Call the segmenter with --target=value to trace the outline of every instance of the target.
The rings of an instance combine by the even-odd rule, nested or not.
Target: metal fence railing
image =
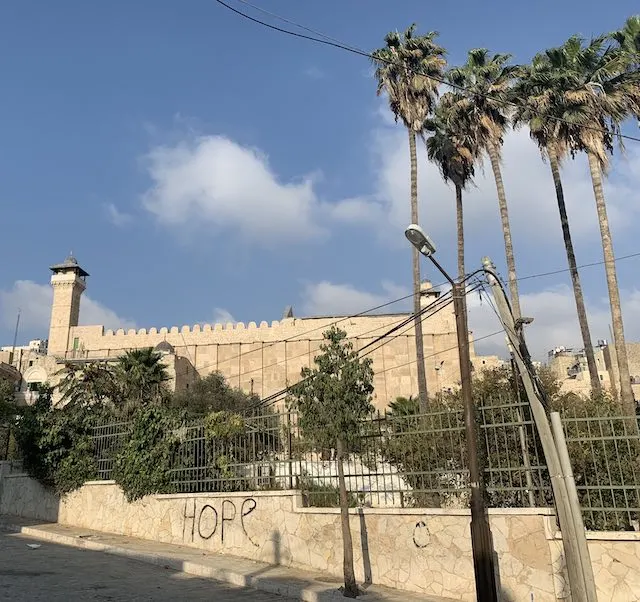
[[[338,506],[338,471],[334,451],[314,448],[300,431],[296,414],[291,411],[244,418],[242,432],[222,437],[212,437],[203,420],[183,425],[172,434],[178,441],[170,466],[171,491],[184,493],[290,489],[300,489],[307,506]],[[427,507],[468,508],[469,489],[463,414],[461,408],[442,403],[426,414],[414,415],[375,414],[363,422],[361,434],[343,466],[351,505],[386,507]],[[575,409],[562,411],[563,422],[586,527],[595,530],[637,530],[640,513],[640,438],[633,418],[579,415]],[[553,504],[549,476],[528,404],[496,400],[478,405],[477,414],[480,454],[484,467],[487,501],[490,507],[545,507]],[[93,436],[99,479],[110,479],[114,457],[128,437],[130,422],[96,425]]]
[[[639,530],[640,508],[640,424],[637,417],[609,416],[588,416],[575,411],[564,413],[563,422],[572,468],[586,528],[594,530]]]
[[[114,459],[129,435],[131,423],[127,422],[119,421],[100,424],[93,427],[92,437],[97,468],[98,480],[110,480],[112,471]]]

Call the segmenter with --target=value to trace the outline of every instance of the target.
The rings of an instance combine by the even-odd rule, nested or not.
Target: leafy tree
[[[410,155],[411,219],[412,223],[418,223],[418,199],[416,135],[423,135],[425,120],[435,107],[439,86],[446,63],[444,58],[445,50],[435,42],[438,33],[432,31],[423,36],[415,36],[415,23],[403,33],[391,32],[385,37],[385,47],[372,52],[373,62],[376,68],[375,75],[378,85],[378,94],[387,93],[390,108],[395,117],[396,121],[401,120],[408,130]],[[423,410],[427,407],[427,388],[423,346],[422,321],[418,314],[420,310],[420,257],[417,249],[413,249],[412,257],[416,345],[419,395]]]
[[[4,424],[12,419],[16,413],[15,390],[15,384],[7,379],[0,378],[0,425]]]
[[[640,14],[629,17],[622,28],[609,34],[610,39],[616,43],[624,61],[626,70],[632,71],[640,69]],[[634,113],[637,117],[640,115],[640,110],[636,101]]]
[[[169,379],[166,367],[162,364],[162,356],[150,347],[128,351],[123,355],[119,357],[114,367],[114,375],[124,403],[129,407],[145,405],[160,402],[166,399],[168,394],[167,383]]]
[[[84,364],[68,362],[61,371],[63,377],[58,386],[62,395],[61,402],[66,405],[85,406],[103,405],[109,402],[117,403],[120,396],[120,390],[111,365],[101,362],[82,363]]]
[[[373,388],[373,372],[370,358],[360,359],[352,344],[346,341],[346,332],[334,326],[323,334],[324,342],[320,348],[321,353],[314,358],[316,368],[303,368],[301,381],[292,387],[288,404],[299,412],[299,425],[303,436],[310,439],[319,448],[336,448],[338,473],[344,558],[344,597],[355,598],[359,593],[355,577],[352,541],[348,512],[349,502],[345,481],[343,463],[352,446],[357,444],[363,427],[362,422],[373,410],[371,399]]]
[[[227,411],[236,412],[244,412],[259,403],[259,398],[248,394],[241,390],[232,388],[227,382],[222,374],[215,372],[197,380],[188,390],[175,393],[169,402],[172,406],[182,409],[195,416],[205,415],[211,412]]]
[[[521,314],[515,261],[507,201],[500,164],[504,135],[509,125],[508,106],[505,102],[508,98],[510,88],[518,68],[509,64],[510,54],[491,54],[487,49],[479,48],[469,51],[467,60],[464,65],[450,69],[447,73],[447,80],[459,89],[464,89],[459,95],[456,105],[460,115],[461,122],[472,129],[472,137],[477,143],[477,152],[483,151],[488,154],[496,184],[505,248],[509,286],[515,318],[519,318]]]
[[[474,164],[477,158],[477,145],[473,136],[473,128],[467,126],[460,118],[461,111],[454,111],[461,98],[459,94],[446,93],[441,100],[432,118],[427,119],[425,129],[432,134],[426,139],[426,145],[428,158],[437,165],[445,182],[454,184],[456,201],[457,231],[458,261],[458,275],[461,280],[465,275],[464,244],[464,230],[462,193],[474,175]]]
[[[15,399],[15,384],[8,380],[0,378],[0,459],[5,459],[8,457],[12,434],[12,429],[17,413],[17,409]]]
[[[136,408],[128,439],[114,459],[113,478],[121,487],[128,501],[133,501],[151,494],[172,492],[171,470],[173,456],[180,443],[179,433],[180,421],[174,413],[161,406],[151,405]]]
[[[85,406],[70,405],[54,409],[51,403],[51,388],[43,386],[35,404],[22,409],[16,428],[16,438],[24,466],[28,473],[44,485],[62,496],[80,487],[88,480],[94,479],[98,475],[91,438],[91,428],[93,424],[93,411]]]
[[[513,89],[513,96],[516,107],[513,119],[515,127],[527,124],[532,139],[536,142],[544,159],[548,159],[554,183],[563,237],[575,299],[578,319],[589,371],[591,387],[595,393],[600,393],[602,389],[594,354],[584,298],[573,245],[565,201],[560,169],[563,158],[568,154],[571,132],[562,121],[567,105],[565,95],[567,81],[565,77],[564,57],[562,53],[542,53],[533,58],[532,64],[522,68],[519,78]]]
[[[398,416],[405,416],[418,414],[420,410],[418,400],[417,400],[411,396],[408,398],[400,396],[389,403],[387,415],[395,417]]]

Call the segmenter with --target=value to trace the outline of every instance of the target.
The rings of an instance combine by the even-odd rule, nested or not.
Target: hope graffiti
[[[222,500],[220,510],[208,503],[204,503],[198,510],[198,504],[196,499],[185,501],[183,520],[183,540],[188,539],[193,542],[197,536],[204,540],[210,540],[219,532],[220,541],[224,545],[225,531],[237,518],[244,534],[253,546],[259,547],[247,533],[245,519],[258,507],[254,498],[245,498],[242,502],[239,514],[234,502],[228,499]]]

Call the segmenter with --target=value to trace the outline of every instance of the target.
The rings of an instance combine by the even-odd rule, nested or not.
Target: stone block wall
[[[405,320],[409,314],[390,314],[354,317],[342,320],[334,318],[288,318],[278,322],[201,325],[155,329],[106,331],[100,326],[77,326],[70,329],[69,341],[77,341],[84,357],[97,358],[117,357],[129,349],[152,347],[165,340],[173,346],[177,355],[188,360],[201,377],[215,371],[221,372],[231,385],[264,398],[299,380],[302,367],[312,366],[322,341],[322,333],[337,320],[357,349],[361,349],[391,328]],[[382,410],[397,396],[407,396],[417,393],[417,370],[415,360],[415,336],[411,323],[385,340],[378,350],[378,342],[369,348],[374,367],[375,405]],[[458,387],[459,365],[453,312],[448,308],[424,321],[424,345],[428,386],[431,391]]]
[[[10,475],[0,479],[0,513],[44,520],[57,520],[62,524],[196,548],[329,574],[340,580],[342,568],[342,550],[339,509],[302,508],[299,492],[286,491],[215,494],[185,494],[150,496],[129,505],[120,490],[113,482],[93,482],[59,501],[26,475]],[[468,511],[464,510],[438,509],[385,509],[360,508],[350,510],[356,572],[359,580],[431,595],[439,595],[461,600],[475,600]],[[508,600],[544,602],[569,598],[565,582],[561,542],[555,530],[553,513],[547,509],[497,509],[489,511],[502,591]],[[640,534],[588,534],[600,602],[629,602],[640,599]]]

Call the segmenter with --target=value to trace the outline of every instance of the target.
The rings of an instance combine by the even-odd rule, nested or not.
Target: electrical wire
[[[409,68],[396,61],[373,56],[373,54],[361,49],[344,43],[273,13],[269,13],[243,0],[238,1],[306,31],[322,36],[321,38],[299,33],[267,23],[233,7],[223,0],[215,0],[217,3],[241,17],[267,28],[293,37],[304,39],[353,53],[364,57],[391,65],[401,66],[413,73],[463,92],[470,92],[470,88],[449,82],[444,79]],[[600,127],[573,123],[563,118],[554,116],[545,116],[553,121],[582,128],[600,133],[610,133]],[[476,95],[506,106],[517,107],[521,106],[516,102],[493,97],[489,94],[472,92]],[[640,138],[618,133],[617,138],[640,142]],[[531,112],[540,115],[536,110]]]
[[[388,331],[379,336],[358,351],[358,360],[370,354],[389,342],[383,340],[388,338],[390,333],[396,332],[400,328],[404,327],[415,320],[415,314],[411,314],[400,324],[393,327]],[[249,409],[260,407],[267,407],[278,401],[289,392],[293,385],[284,388],[272,394],[261,400]],[[441,300],[422,309],[417,315],[422,317],[421,321],[423,321],[439,312],[452,303],[452,298],[438,307],[435,307]],[[360,353],[380,341],[384,341],[382,344],[362,355]],[[302,382],[316,377],[313,375],[296,383],[297,386]],[[432,312],[425,316],[423,315],[428,312]]]
[[[350,319],[360,317],[388,306],[413,297],[413,293],[404,296],[371,308],[359,313],[340,318],[328,324],[322,325],[279,341],[272,342],[257,349],[250,350],[225,359],[227,363],[240,358],[244,358],[250,354],[267,349],[278,344],[303,340],[304,336],[343,322]],[[570,267],[561,269],[518,277],[516,280],[521,281],[550,276],[570,272]],[[611,262],[605,259],[600,261],[587,263],[579,265],[577,269],[599,266]],[[632,258],[640,257],[640,251],[612,259],[616,262]],[[479,269],[466,275],[462,282],[468,281],[478,274],[483,273],[484,269]],[[250,373],[260,371],[262,367],[228,377],[228,381]],[[216,362],[196,368],[199,373],[219,364]],[[307,354],[302,354],[268,366],[269,367],[292,360]],[[190,355],[186,342],[183,335],[182,337],[185,348]],[[434,286],[436,289],[448,283],[443,282]],[[383,327],[379,327],[363,334],[366,334],[378,330]],[[186,375],[186,371],[179,375]]]
[[[631,258],[640,257],[640,252],[637,252],[615,258],[612,260],[605,260],[583,264],[576,267],[576,269],[580,269],[588,267],[592,267],[602,265],[609,263],[616,263],[616,262]],[[571,271],[571,268],[565,268],[552,271],[535,274],[516,278],[519,281],[543,277],[549,276]]]
[[[308,351],[292,357],[285,357],[284,360],[256,368],[226,377],[226,380],[231,381],[238,379],[249,374],[271,368],[309,355]],[[398,324],[394,325],[391,329],[379,336],[386,337],[395,332],[410,322],[414,321],[414,314],[410,314],[409,316],[401,319]],[[381,325],[368,331],[358,334],[356,338],[363,338],[367,335],[382,329],[388,325]],[[440,302],[440,301],[447,296],[445,295],[433,304],[434,305]],[[359,351],[363,350],[373,343],[370,342]],[[380,337],[373,340],[377,341]],[[224,360],[225,362],[230,360]]]
[[[245,358],[252,353],[268,349],[276,345],[289,342],[304,341],[304,337],[309,334],[325,329],[351,319],[360,317],[383,308],[413,297],[414,292],[404,296],[365,310],[358,313],[342,317],[333,321],[328,324],[324,324],[300,333],[294,334],[287,338],[269,343],[259,348],[239,353],[223,360],[225,362],[229,362],[241,358]],[[198,367],[193,367],[199,372],[204,371],[218,365],[218,361]],[[442,282],[432,288],[437,289],[446,284],[446,282]],[[176,375],[182,376],[188,373],[188,369],[183,372]],[[373,332],[383,327],[381,326],[367,332]],[[242,375],[236,375],[231,378],[236,378]],[[312,317],[304,319],[317,319]],[[186,344],[183,336],[183,342]],[[291,360],[296,358],[287,358]]]
[[[271,395],[249,409],[250,410],[269,407],[285,398],[292,387],[289,386]],[[377,375],[409,365],[417,362],[417,358],[403,364],[395,366],[376,372]],[[358,361],[364,357],[376,351],[390,341],[383,341],[379,346],[362,355],[360,353],[364,348],[359,351],[359,356],[353,361]],[[458,348],[457,344],[449,348],[435,353],[425,357],[425,360],[453,350]],[[452,297],[445,305],[439,308],[434,312],[422,318],[423,321],[431,317],[452,303]],[[505,331],[501,330],[474,340],[480,341]],[[433,308],[433,304],[422,309],[418,314],[420,316]],[[296,385],[312,379],[317,375],[312,375],[300,381]],[[481,287],[476,285],[465,293],[467,295]],[[386,333],[377,339],[380,340],[388,336]],[[412,315],[407,321],[414,321]],[[378,341],[373,341],[367,347],[373,344]]]
[[[291,388],[316,377],[318,375],[311,375],[299,381],[293,385],[288,386],[276,392],[261,400],[250,409],[268,407],[279,401],[287,395]],[[366,354],[360,355],[363,350],[388,337],[388,333],[384,333],[371,342],[362,349],[358,351],[358,357],[353,361],[357,361],[377,350],[389,341],[383,341],[383,343],[374,349],[370,350]],[[443,309],[451,303],[451,298],[447,303],[434,311],[433,304],[421,310],[417,316],[422,316],[429,311],[433,311],[427,316],[422,317],[422,321],[434,315]],[[415,318],[413,314],[404,321],[403,327],[409,322],[413,322]],[[396,326],[391,330],[396,330]]]

